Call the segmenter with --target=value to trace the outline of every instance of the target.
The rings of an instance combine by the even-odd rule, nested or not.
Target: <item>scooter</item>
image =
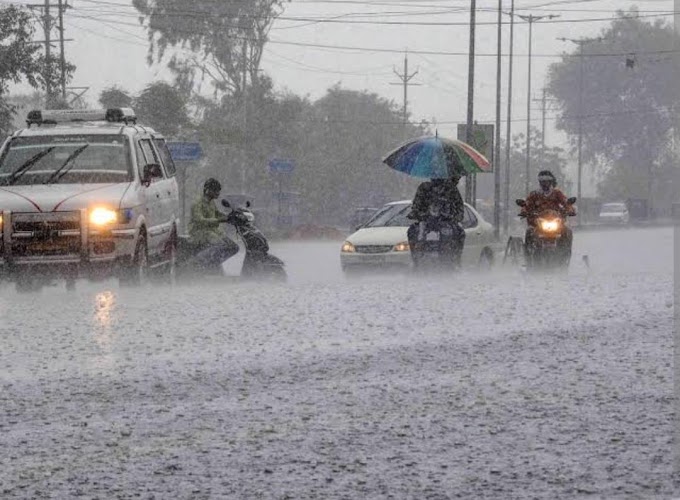
[[[269,244],[263,233],[253,224],[255,218],[250,209],[251,205],[248,201],[245,208],[233,208],[227,200],[223,199],[221,202],[222,206],[230,210],[226,218],[226,222],[234,227],[238,235],[244,244],[246,252],[241,272],[241,277],[248,278],[258,278],[273,279],[277,281],[285,281],[287,277],[284,261],[269,253]]]
[[[225,219],[225,223],[232,225],[245,247],[245,256],[240,276],[246,279],[272,279],[276,281],[284,281],[288,278],[285,269],[285,263],[277,257],[269,253],[269,244],[263,233],[253,225],[254,215],[250,210],[250,202],[246,202],[246,208],[233,208],[228,201],[223,199],[221,205],[230,210]],[[180,237],[178,240],[176,260],[178,275],[192,274],[211,275],[223,275],[221,264],[218,269],[197,269],[192,266],[192,258],[203,248],[192,243],[188,237]]]

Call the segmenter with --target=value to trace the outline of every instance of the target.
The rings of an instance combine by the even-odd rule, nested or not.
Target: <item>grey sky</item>
[[[336,19],[331,23],[279,19],[273,27],[263,61],[263,67],[273,78],[278,88],[317,98],[336,82],[353,89],[370,90],[402,104],[402,87],[390,84],[398,81],[392,68],[403,69],[403,51],[410,50],[410,70],[419,72],[412,82],[421,85],[409,88],[410,110],[415,119],[436,119],[440,135],[455,135],[456,124],[465,121],[466,111],[469,0],[294,0],[286,5],[284,18]],[[146,33],[138,24],[136,13],[129,0],[71,0],[73,8],[66,15],[67,37],[76,39],[68,44],[68,58],[79,67],[72,85],[91,87],[87,95],[93,104],[102,88],[116,84],[136,92],[152,80],[169,77],[162,65],[148,66]],[[560,18],[534,25],[532,84],[535,99],[539,97],[548,67],[562,51],[575,49],[570,44],[559,41],[559,37],[594,36],[606,27],[616,11],[637,5],[643,15],[658,15],[672,22],[673,0],[515,0],[519,14],[560,14]],[[489,56],[496,52],[496,0],[478,0],[475,118],[482,123],[494,121],[496,58]],[[527,24],[518,20],[515,28],[514,117],[513,132],[526,129]],[[395,53],[299,46],[295,43],[396,50]],[[362,24],[366,21],[413,23],[452,23],[448,25],[396,25]],[[564,138],[549,126],[547,140],[552,144],[564,144]],[[503,98],[505,102],[508,58],[503,58]],[[532,121],[539,125],[539,103],[535,101]],[[504,53],[509,44],[509,24],[504,29]],[[459,53],[463,55],[422,54],[418,51]],[[503,0],[504,8],[509,11],[510,0]]]

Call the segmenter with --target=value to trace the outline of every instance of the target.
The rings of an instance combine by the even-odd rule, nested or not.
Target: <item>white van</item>
[[[142,281],[150,267],[165,267],[170,274],[174,273],[177,235],[179,224],[179,197],[174,164],[163,137],[150,128],[138,125],[133,111],[129,107],[104,110],[31,111],[27,119],[27,128],[16,132],[2,145],[0,156],[0,277],[14,281],[20,286],[33,288],[45,277],[64,277],[70,285],[78,277],[101,277],[115,275],[132,284]]]

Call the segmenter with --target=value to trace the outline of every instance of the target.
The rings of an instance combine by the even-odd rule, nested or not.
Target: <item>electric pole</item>
[[[398,72],[395,67],[393,71],[400,81],[400,83],[392,83],[391,85],[403,85],[403,132],[404,140],[406,140],[408,117],[408,89],[409,85],[419,86],[415,83],[410,83],[413,78],[418,74],[418,70],[410,74],[409,75],[408,58],[408,51],[404,58],[404,66],[403,73]]]
[[[66,98],[66,67],[65,54],[64,41],[65,43],[64,34],[64,18],[63,16],[65,8],[67,8],[68,4],[64,5],[62,0],[58,0],[59,19],[59,23],[58,27],[59,31],[60,47],[60,69],[61,73],[60,78],[62,98],[65,102]]]
[[[501,152],[500,148],[501,132],[501,88],[502,66],[501,61],[502,39],[502,0],[498,0],[498,16],[497,39],[497,66],[496,89],[496,102],[495,145],[494,159],[492,161],[494,172],[494,235],[496,240],[500,241],[500,187],[501,181],[500,156]]]
[[[513,71],[514,49],[514,10],[515,0],[512,0],[510,14],[511,19],[510,26],[510,40],[509,57],[507,109],[506,138],[506,168],[505,185],[504,227],[504,233],[508,235],[509,223],[510,197],[511,156],[511,131],[512,119],[511,121],[512,109]]]
[[[52,107],[53,101],[51,55],[51,37],[52,21],[50,13],[50,0],[45,0],[43,14],[44,43],[45,45],[45,61],[44,76],[46,88],[46,106],[49,110]]]
[[[527,123],[526,146],[526,158],[525,181],[525,193],[529,193],[530,170],[531,162],[530,156],[531,148],[531,139],[530,135],[531,131],[531,78],[532,56],[532,43],[533,23],[546,19],[552,19],[560,16],[558,15],[550,15],[538,16],[531,14],[527,16],[519,15],[520,18],[529,24],[528,64],[527,98]]]
[[[474,81],[475,59],[475,41],[476,19],[476,0],[471,0],[470,17],[470,36],[469,45],[468,94],[467,111],[466,134],[466,142],[471,145],[473,141],[474,113]],[[468,174],[466,179],[465,188],[465,200],[474,207],[476,205],[475,180],[475,174]]]

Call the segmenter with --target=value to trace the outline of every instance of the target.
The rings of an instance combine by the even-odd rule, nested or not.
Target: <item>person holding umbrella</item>
[[[464,213],[464,203],[457,186],[461,177],[455,175],[445,179],[437,178],[421,183],[418,188],[412,203],[412,210],[408,217],[417,221],[409,227],[407,234],[414,266],[418,267],[424,251],[423,244],[428,231],[440,231],[444,252],[450,257],[453,268],[459,268],[464,247],[466,235],[462,225]]]
[[[393,169],[411,176],[430,179],[419,186],[413,201],[410,217],[416,221],[408,230],[408,238],[414,265],[418,267],[426,245],[426,234],[436,230],[440,235],[440,248],[450,255],[452,267],[459,267],[465,242],[465,232],[461,225],[464,215],[464,203],[458,188],[458,183],[462,176],[473,173],[490,171],[490,163],[484,156],[468,144],[457,140],[441,138],[436,135],[409,140],[387,155],[382,161]]]

